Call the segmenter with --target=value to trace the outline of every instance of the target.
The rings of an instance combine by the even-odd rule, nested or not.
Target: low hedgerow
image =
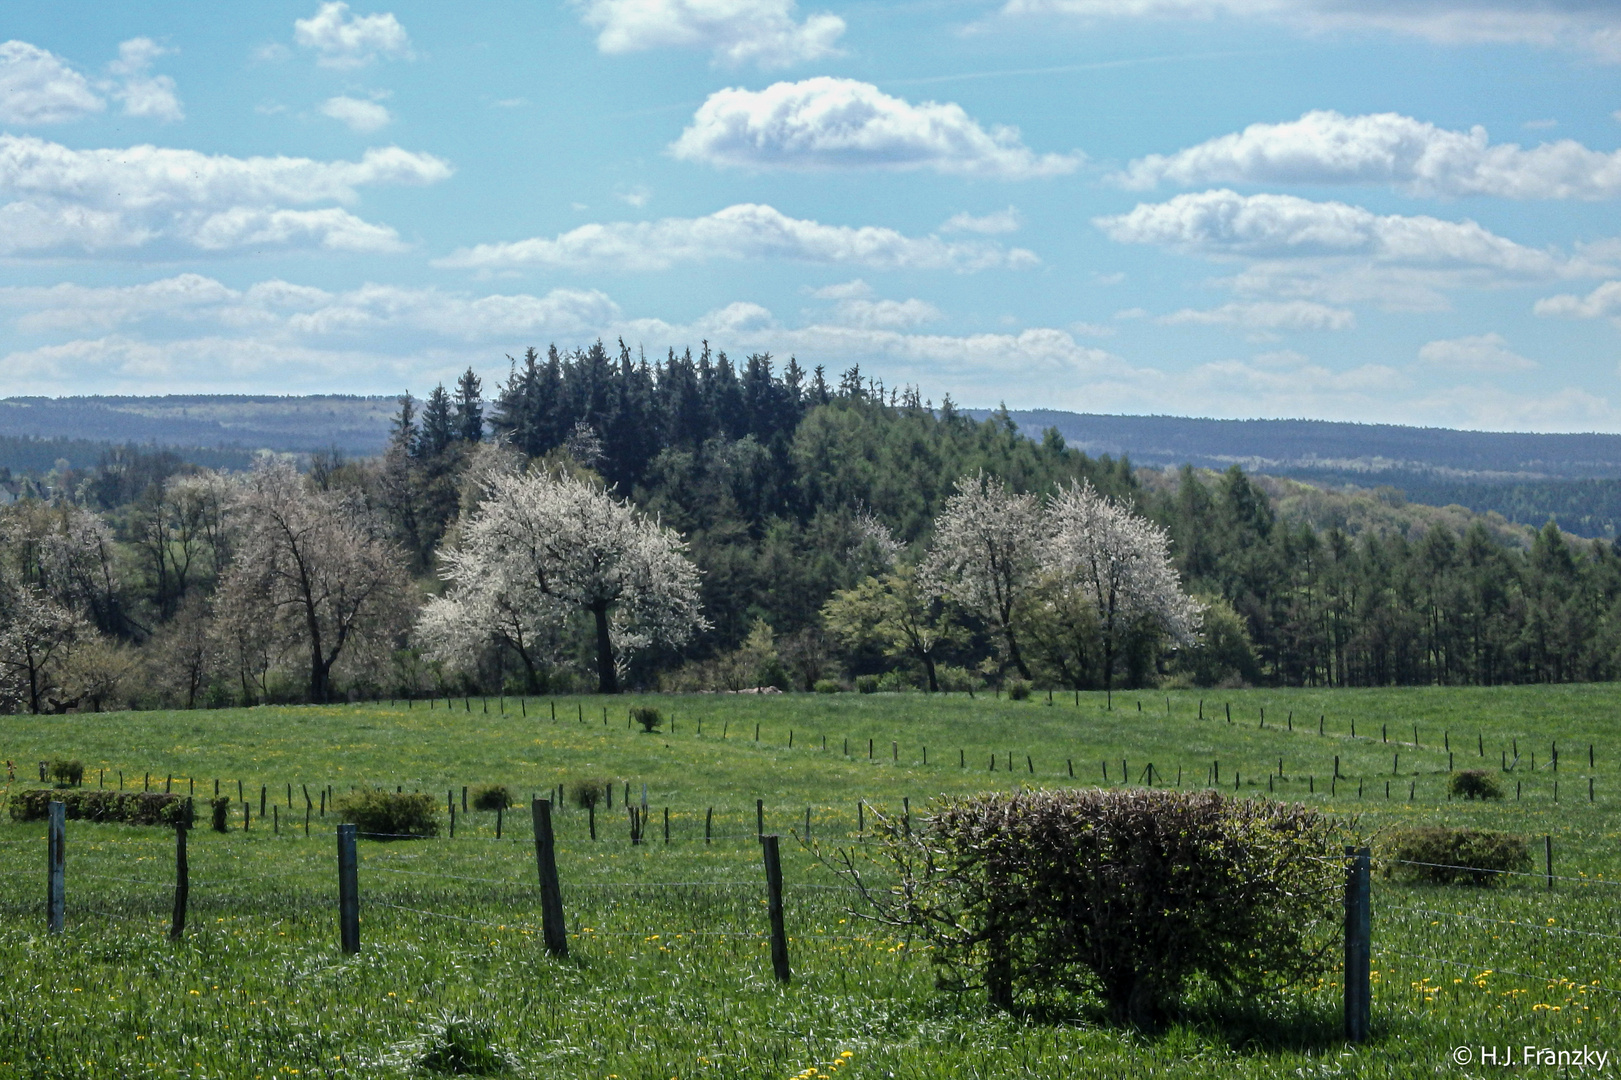
[[[1032,687],[1030,683],[1022,679],[1013,679],[1008,682],[1006,689],[1007,696],[1010,701],[1027,701],[1031,694]]]
[[[870,694],[877,693],[880,687],[880,678],[876,675],[860,675],[854,681],[857,692],[861,694]]]
[[[1505,793],[1501,782],[1492,772],[1482,769],[1471,769],[1453,773],[1449,779],[1448,790],[1452,796],[1468,799],[1502,799]]]
[[[842,691],[842,687],[838,681],[831,679],[818,679],[813,685],[814,692],[818,694],[835,694]]]
[[[440,825],[437,802],[430,795],[397,793],[379,789],[365,789],[341,795],[335,799],[335,807],[343,822],[355,824],[360,834],[375,839],[426,837],[437,836]]]
[[[1509,873],[1529,871],[1533,865],[1527,837],[1501,832],[1464,828],[1440,827],[1418,827],[1394,831],[1380,844],[1387,877],[1436,884],[1464,884],[1486,887],[1503,882]]]
[[[513,794],[505,785],[492,784],[479,786],[473,789],[471,804],[474,810],[491,811],[504,810],[514,805],[515,801]]]
[[[8,801],[11,819],[20,822],[43,820],[48,817],[50,802],[57,801],[64,803],[64,812],[67,819],[146,826],[174,826],[182,824],[189,828],[192,822],[189,799],[180,795],[151,792],[120,792],[100,790],[67,790],[36,789],[13,793]]]
[[[1324,971],[1342,924],[1343,865],[1322,855],[1337,849],[1342,827],[1307,806],[1229,799],[1214,792],[1097,789],[983,794],[943,798],[908,822],[879,818],[879,858],[901,886],[868,892],[880,921],[925,938],[947,988],[983,987],[993,1007],[1071,1007],[1076,997],[1097,996],[1115,1021],[1154,1026],[1172,1011],[1196,977],[1220,992],[1245,997]],[[861,857],[841,854],[842,869],[862,883]]]

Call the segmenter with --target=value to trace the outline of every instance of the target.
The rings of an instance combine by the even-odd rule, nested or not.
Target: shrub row
[[[130,793],[99,790],[60,790],[37,789],[13,793],[9,801],[10,816],[14,821],[25,822],[47,819],[51,801],[64,802],[66,817],[70,819],[138,825],[192,826],[192,813],[188,798],[179,795],[151,792]]]

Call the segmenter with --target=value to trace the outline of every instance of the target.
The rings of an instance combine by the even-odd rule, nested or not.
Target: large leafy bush
[[[881,855],[900,879],[891,889],[877,889],[854,852],[841,855],[844,867],[866,890],[880,919],[926,937],[946,987],[983,986],[996,1007],[1053,1004],[1067,995],[1097,995],[1115,1021],[1152,1026],[1173,1009],[1196,977],[1221,991],[1246,994],[1320,971],[1340,931],[1343,869],[1337,857],[1340,826],[1307,807],[1227,799],[1215,792],[1085,790],[979,794],[944,798],[914,820],[880,819]]]
[[[340,795],[334,802],[342,821],[355,824],[360,834],[373,839],[382,839],[436,836],[440,825],[437,803],[430,795],[395,793],[379,789],[367,789]]]

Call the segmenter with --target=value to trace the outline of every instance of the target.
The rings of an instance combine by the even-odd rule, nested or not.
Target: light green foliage
[[[33,717],[0,717],[0,754],[21,762],[76,756],[89,770],[197,778],[197,791],[306,784],[438,793],[488,779],[527,795],[586,775],[647,784],[654,821],[643,846],[631,847],[625,815],[597,808],[598,844],[590,844],[584,810],[554,810],[571,960],[551,961],[542,949],[528,814],[509,815],[505,844],[494,843],[494,815],[458,816],[456,841],[360,842],[362,953],[348,960],[338,952],[331,814],[289,831],[284,802],[280,836],[255,811],[252,831],[191,832],[192,914],[184,944],[166,942],[174,838],[165,830],[70,822],[68,934],[43,934],[43,825],[0,822],[0,1077],[243,1076],[389,1077],[416,1076],[424,1029],[449,1013],[487,1021],[489,1044],[514,1054],[520,1077],[783,1080],[852,1052],[838,1079],[1101,1077],[1463,1077],[1444,1057],[1456,1045],[1614,1046],[1621,1042],[1621,1001],[1605,991],[1621,970],[1608,935],[1621,935],[1615,814],[1621,798],[1621,687],[1595,686],[1476,689],[1115,693],[1112,713],[1099,693],[1022,704],[957,694],[644,696],[610,701],[558,698],[556,724],[543,698],[489,712],[363,705],[70,716],[43,726]],[[1201,786],[1217,758],[1224,791],[1265,798],[1280,756],[1286,769],[1272,794],[1357,820],[1365,836],[1411,825],[1448,825],[1554,838],[1556,890],[1529,876],[1492,889],[1451,889],[1376,878],[1374,886],[1374,1043],[1354,1050],[1341,1044],[1338,978],[1223,1006],[1192,988],[1183,1014],[1153,1039],[1121,1034],[1092,1023],[1098,1014],[989,1018],[980,997],[941,993],[920,947],[853,918],[840,882],[790,837],[811,806],[813,839],[824,851],[856,839],[856,799],[891,815],[908,796],[915,816],[933,795],[1097,784],[1106,758],[1114,786],[1124,757],[1133,782],[1152,761],[1159,786]],[[759,847],[753,838],[755,797],[765,800],[767,830],[781,832],[794,983],[783,989],[770,980]],[[1493,765],[1516,738],[1524,761],[1504,801],[1446,800],[1448,730],[1456,766]],[[626,728],[623,708],[657,706],[677,727],[655,739]],[[1543,751],[1557,739],[1561,750],[1559,803]],[[1586,802],[1587,743],[1596,743],[1596,803]],[[662,807],[671,807],[672,844],[662,844]],[[703,844],[704,810],[712,805],[714,841]],[[1336,754],[1344,776],[1328,794]]]

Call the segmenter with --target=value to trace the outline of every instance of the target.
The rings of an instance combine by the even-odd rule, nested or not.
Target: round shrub
[[[861,675],[854,680],[857,692],[861,694],[873,694],[879,691],[880,679],[875,675]]]
[[[1012,701],[1024,701],[1029,699],[1031,692],[1031,684],[1027,681],[1015,678],[1009,681],[1006,688],[1007,698]]]
[[[514,805],[515,800],[510,790],[504,784],[480,785],[473,790],[471,805],[475,810],[486,811],[504,810]]]
[[[658,730],[663,718],[660,710],[654,707],[642,706],[631,707],[630,714],[632,720],[643,728],[644,733],[652,733]]]
[[[596,806],[604,800],[610,781],[600,778],[586,778],[571,782],[567,787],[568,799],[581,809],[586,809]]]
[[[908,823],[880,817],[878,858],[900,879],[899,888],[870,892],[881,921],[926,938],[945,987],[984,987],[992,1005],[1006,1009],[1026,1005],[1073,1008],[1077,995],[1097,994],[1115,1021],[1152,1026],[1173,1010],[1188,984],[1200,978],[1215,991],[1241,997],[1324,971],[1342,927],[1343,863],[1321,856],[1335,849],[1341,826],[1310,808],[1273,802],[1228,799],[1213,791],[1093,790],[984,793],[943,798]],[[861,873],[852,856],[846,871]]]
[[[436,801],[430,795],[389,792],[382,789],[366,789],[338,796],[334,804],[342,822],[355,824],[359,833],[373,839],[429,837],[437,835],[439,830],[439,813]]]
[[[841,692],[842,688],[840,684],[835,680],[829,679],[820,679],[815,682],[813,686],[814,692],[820,694],[833,694]]]
[[[50,762],[48,767],[51,778],[61,787],[78,787],[82,782],[85,769],[82,761],[57,759]]]
[[[1394,831],[1382,845],[1386,876],[1433,884],[1465,884],[1486,888],[1504,881],[1511,872],[1528,872],[1533,866],[1527,837],[1500,832],[1467,828],[1419,827]]]
[[[1449,780],[1449,791],[1455,797],[1470,799],[1503,799],[1504,789],[1497,777],[1488,770],[1472,769],[1453,773]]]

